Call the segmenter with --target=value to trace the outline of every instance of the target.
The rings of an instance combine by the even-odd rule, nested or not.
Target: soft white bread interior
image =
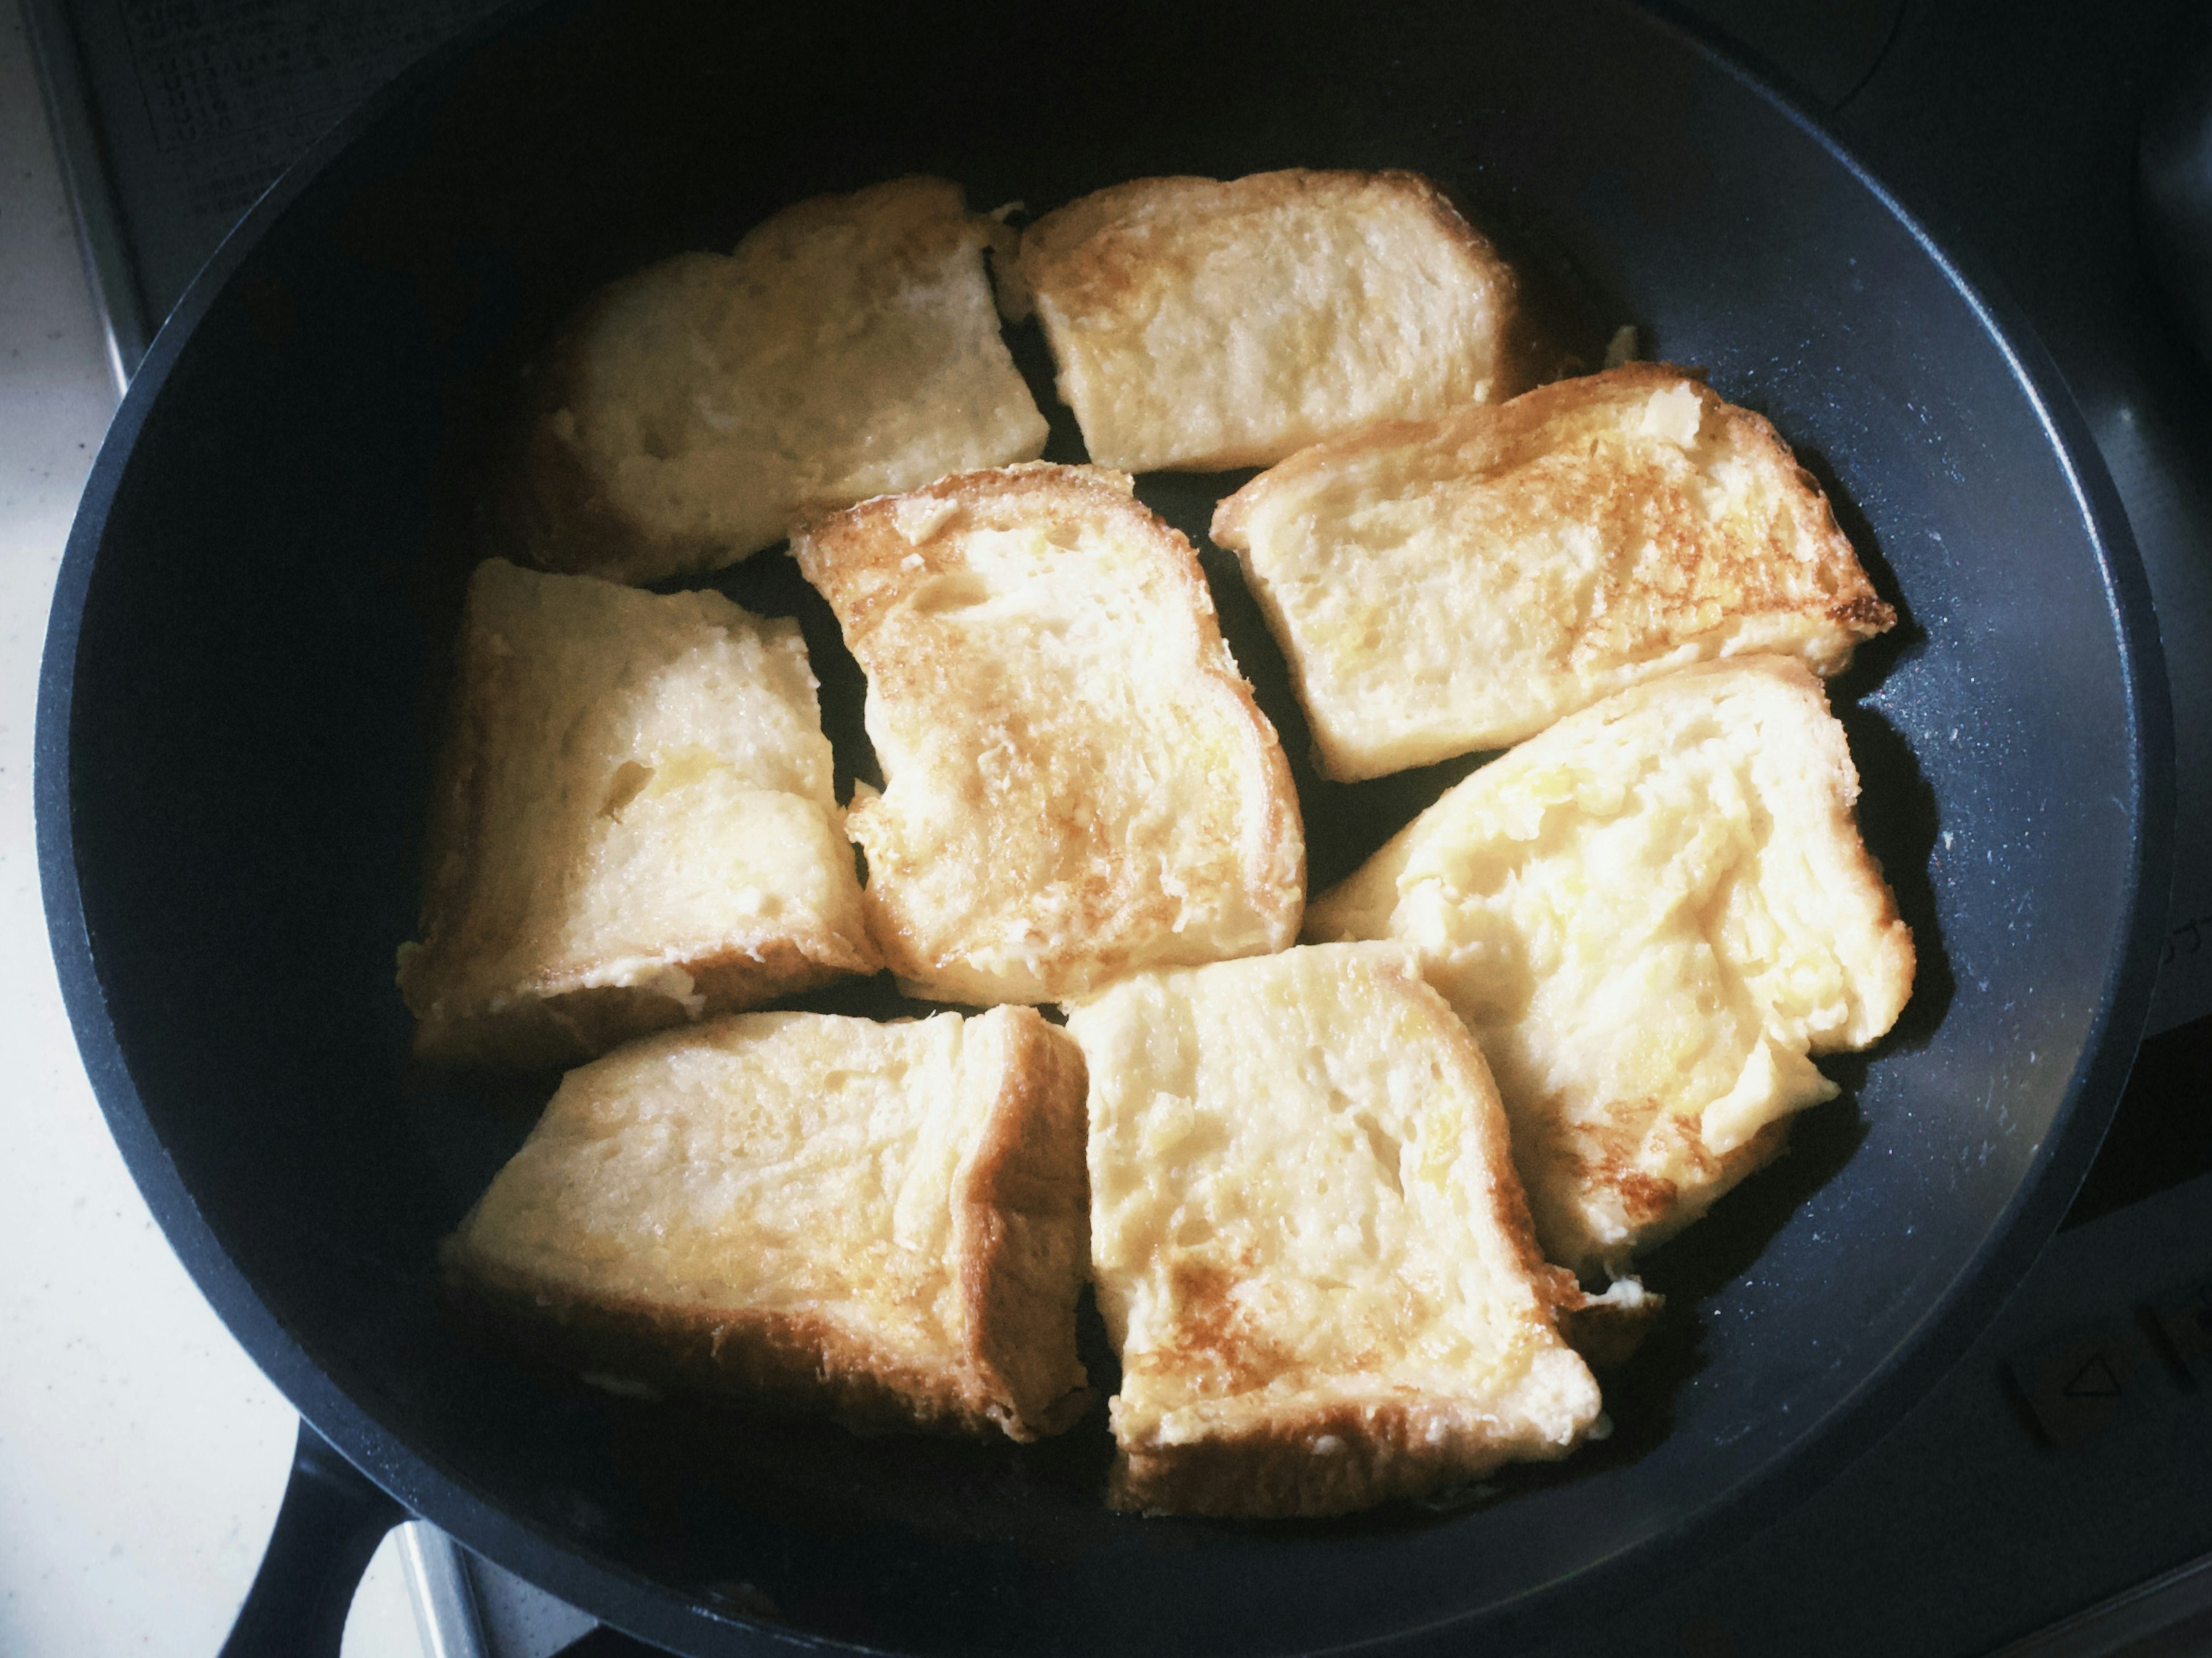
[[[843,832],[805,648],[794,622],[757,617],[713,592],[655,596],[589,578],[543,574],[489,560],[473,574],[462,622],[455,694],[425,847],[422,943],[402,947],[398,983],[417,1020],[416,1052],[435,1063],[520,1069],[569,1063],[635,1034],[714,1011],[732,1011],[881,965],[863,920],[853,850]]]
[[[444,1246],[447,1278],[462,1297],[545,1355],[611,1381],[724,1393],[830,1414],[857,1428],[905,1426],[1030,1439],[1066,1427],[1084,1408],[1086,1379],[1075,1350],[1074,1311],[1085,1271],[1084,1067],[1075,1043],[1029,1008],[889,1023],[803,1013],[747,1014],[642,1040],[569,1074],[524,1145]]]
[[[1511,271],[1430,181],[1411,173],[1285,170],[1221,182],[1190,176],[1141,179],[1102,190],[1046,215],[1024,233],[1006,295],[1010,315],[1038,315],[1057,364],[1059,393],[1074,411],[1093,462],[1128,470],[1213,470],[1269,464],[1316,440],[1388,418],[1419,418],[1502,394],[1515,293]]]
[[[1677,1231],[1783,1146],[1789,1114],[1837,1093],[1808,1055],[1870,1046],[1893,1025],[1911,991],[1914,944],[1852,818],[1858,779],[1819,682],[1800,662],[1771,656],[1701,665],[1624,691],[1564,720],[1469,776],[1310,909],[1305,935],[1314,940],[1389,938],[1404,941],[1480,1040],[1511,1118],[1514,1151],[1546,1254],[1582,1272],[1620,1269],[1633,1253]]]
[[[506,494],[505,519],[529,562],[637,582],[725,565],[783,539],[794,516],[921,484],[948,472],[1036,456],[1048,430],[1001,338],[981,250],[1012,233],[964,210],[960,187],[940,179],[909,177],[842,196],[802,201],[757,226],[729,256],[686,252],[620,280],[594,296],[564,331],[539,375],[526,453]]]
[[[1558,1310],[1582,1304],[1574,1280],[1537,1253],[1495,1090],[1477,1045],[1401,947],[1340,944],[1127,980],[1068,1014],[1088,1063],[1092,1270],[1099,1305],[1124,1371],[1109,1412],[1118,1449],[1109,1500],[1123,1509],[1258,1516],[1337,1514],[1471,1479],[1508,1460],[1559,1458],[1583,1440],[1600,1412],[1599,1388],[1557,1329]]]
[[[865,720],[886,782],[881,797],[856,797],[848,827],[867,857],[867,921],[890,968],[916,994],[966,1003],[1066,999],[1134,969],[1277,950],[1294,939],[1304,899],[1304,841],[1296,798],[1281,748],[1222,641],[1202,574],[1187,540],[1134,500],[1127,475],[1036,464],[957,477],[822,519],[793,537],[799,568],[828,599],[868,681]]]
[[[1602,695],[1701,659],[1768,653],[1794,655],[1823,675],[1841,670],[1857,643],[1892,626],[1895,613],[1877,597],[1819,488],[1763,417],[1726,403],[1698,380],[1665,365],[1637,364],[1545,386],[1495,407],[1467,409],[1425,423],[1387,425],[1306,450],[1253,480],[1217,508],[1212,538],[1237,551],[1295,677],[1325,774],[1353,780],[1519,741]]]

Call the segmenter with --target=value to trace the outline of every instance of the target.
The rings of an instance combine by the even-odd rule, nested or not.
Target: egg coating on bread
[[[1236,552],[1291,668],[1325,774],[1349,781],[1518,742],[1600,696],[1698,659],[1786,653],[1825,675],[1846,666],[1856,645],[1893,625],[1820,491],[1765,418],[1725,402],[1697,378],[1663,365],[1638,364],[1547,386],[1493,408],[1459,410],[1432,422],[1389,423],[1304,451],[1250,482],[1216,509],[1212,537]]]
[[[574,1062],[632,1035],[714,1012],[733,1011],[881,965],[866,931],[851,849],[834,796],[831,750],[820,728],[814,679],[796,623],[755,616],[714,592],[654,595],[589,578],[540,574],[490,559],[473,574],[461,623],[454,699],[427,835],[421,942],[401,949],[398,984],[417,1021],[416,1052],[436,1064],[520,1070]]]
[[[1187,176],[1137,179],[1090,194],[1046,215],[1024,232],[1006,289],[1010,313],[1038,314],[1059,368],[1059,393],[1075,412],[1092,461],[1133,471],[1163,469],[1206,471],[1269,464],[1310,443],[1387,418],[1418,418],[1502,394],[1516,288],[1511,270],[1431,182],[1411,172],[1288,169],[1223,181]]]
[[[1858,779],[1820,683],[1800,662],[1769,657],[1705,665],[1634,687],[1570,717],[1468,776],[1310,909],[1308,939],[1392,938],[1404,942],[1482,1044],[1512,1123],[1514,1152],[1546,1254],[1580,1272],[1622,1271],[1634,1253],[1674,1234],[1783,1147],[1789,1114],[1838,1092],[1810,1056],[1869,1047],[1890,1029],[1911,992],[1913,939],[1852,818]]]
[[[1475,1477],[1506,1461],[1562,1457],[1588,1434],[1601,1408],[1595,1380],[1558,1332],[1558,1311],[1581,1301],[1574,1282],[1536,1252],[1489,1071],[1464,1028],[1397,945],[1327,945],[1124,981],[1068,1014],[1088,1066],[1092,1271],[1101,1310],[1124,1368],[1109,1412],[1119,1453],[1109,1491],[1116,1507],[1249,1516],[1338,1514]]]
[[[1221,637],[1205,580],[1188,542],[1135,499],[1127,474],[1042,464],[950,477],[919,491],[866,503],[811,525],[793,541],[800,569],[829,601],[868,681],[865,720],[886,782],[881,796],[856,796],[847,822],[869,865],[864,899],[869,926],[890,969],[916,993],[956,1002],[1045,1001],[1081,995],[1127,971],[1276,950],[1293,940],[1304,900],[1304,834],[1285,757]]]

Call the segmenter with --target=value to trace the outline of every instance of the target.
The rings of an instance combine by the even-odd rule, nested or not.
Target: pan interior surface
[[[894,1651],[1286,1653],[1528,1630],[1620,1597],[1729,1511],[1881,1430],[1959,1347],[2063,1208],[2118,1093],[2104,1033],[2130,1046],[2149,987],[2140,895],[2156,858],[2155,792],[2125,580],[2014,353],[1907,221],[1818,137],[1656,19],[1607,4],[1194,15],[1114,33],[981,7],[952,17],[856,4],[769,12],[661,1],[538,12],[412,79],[216,262],[148,364],[63,584],[76,629],[61,799],[40,801],[83,913],[81,937],[57,936],[88,1056],[141,1180],[219,1307],[250,1285],[256,1355],[288,1387],[308,1373],[345,1404],[323,1429],[467,1544],[653,1639],[709,1652],[744,1639],[728,1617]],[[769,211],[804,197],[924,171],[1038,212],[1095,187],[1152,173],[1232,175],[1281,166],[1406,167],[1433,175],[1606,316],[1772,421],[1823,484],[1900,625],[1833,689],[1864,784],[1861,820],[1920,944],[1920,981],[1901,1025],[1872,1058],[1829,1063],[1845,1095],[1799,1121],[1794,1151],[1650,1262],[1649,1282],[1674,1298],[1664,1328],[1607,1390],[1616,1434],[1557,1467],[1513,1473],[1441,1509],[1398,1507],[1346,1522],[1228,1525],[1109,1515],[1100,1425],[1030,1448],[887,1439],[605,1396],[481,1348],[440,1311],[434,1249],[527,1129],[528,1108],[412,1066],[392,953],[411,933],[444,647],[471,549],[470,442],[526,346],[599,282],[675,250],[726,247]],[[827,619],[775,552],[727,578],[734,596],[806,623],[833,732],[858,732],[859,682],[822,671]],[[1294,751],[1296,707],[1229,562],[1208,558],[1225,626]],[[1386,831],[1375,796],[1346,793],[1310,808],[1316,891]],[[1198,539],[1217,481],[1182,478],[1145,492]]]

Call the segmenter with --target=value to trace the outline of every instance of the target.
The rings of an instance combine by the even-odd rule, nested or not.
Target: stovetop
[[[2047,0],[1693,0],[1675,13],[1760,64],[1829,124],[1984,285],[2030,319],[2076,397],[2123,499],[2150,580],[2169,668],[2178,752],[2179,828],[2172,924],[2147,1042],[2112,1132],[2063,1231],[2010,1306],[1958,1368],[1865,1458],[1771,1529],[1545,1658],[1630,1649],[1692,1655],[2019,1652],[2051,1655],[2212,1651],[2212,371],[2178,331],[2142,252],[2135,190],[2136,125],[2204,12],[2186,0],[2117,0],[2092,8]],[[371,0],[343,9],[290,0],[27,0],[118,378],[135,367],[154,327],[239,212],[293,154],[415,55],[490,7],[487,0]],[[552,1653],[588,1621],[427,1533],[408,1546],[432,1652]]]

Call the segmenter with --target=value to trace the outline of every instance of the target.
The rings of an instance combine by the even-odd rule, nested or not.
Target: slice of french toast
[[[1559,1315],[1584,1304],[1572,1278],[1539,1255],[1509,1150],[1507,1124],[1478,1046],[1400,946],[1326,945],[1126,980],[1068,1013],[1088,1066],[1092,1272],[1100,1308],[1124,1369],[1110,1418],[1119,1452],[1108,1496],[1117,1508],[1256,1516],[1337,1514],[1471,1479],[1509,1460],[1560,1458],[1584,1439],[1600,1415],[1598,1385],[1559,1331]]]
[[[592,297],[566,327],[534,380],[526,436],[501,502],[501,521],[526,562],[639,583],[726,565],[783,539],[794,517],[924,483],[948,472],[1036,457],[1048,430],[1003,341],[982,258],[986,246],[1012,236],[989,217],[966,213],[958,185],[919,176],[793,205],[757,226],[727,255],[685,252],[618,280]]]
[[[1146,178],[1096,191],[1046,215],[1024,232],[1005,294],[1010,315],[1038,315],[1057,364],[1059,393],[1074,411],[1092,461],[1126,470],[1212,471],[1270,464],[1314,441],[1386,418],[1419,418],[1504,393],[1516,286],[1510,269],[1431,182],[1413,173],[1285,170],[1222,182],[1195,177]]]
[[[1765,418],[1725,402],[1697,378],[1664,365],[1637,364],[1547,386],[1492,408],[1468,408],[1423,423],[1388,424],[1306,450],[1253,480],[1216,509],[1212,538],[1236,552],[1291,667],[1324,774],[1347,781],[1517,742],[1603,695],[1698,659],[1786,653],[1826,675],[1846,666],[1856,645],[1893,625],[1819,488]]]
[[[568,1074],[532,1133],[445,1245],[441,1260],[454,1292],[518,1341],[617,1388],[672,1387],[830,1414],[854,1428],[909,1427],[1029,1440],[1069,1426],[1088,1397],[1073,1329],[1086,1242],[1082,1056],[1073,1041],[1029,1008],[888,1023],[807,1013],[745,1014],[641,1040]]]
[[[866,856],[866,914],[888,965],[915,993],[962,1003],[1063,1000],[1133,970],[1277,950],[1294,939],[1304,899],[1304,840],[1297,801],[1282,750],[1220,636],[1207,586],[1188,541],[1134,499],[1126,474],[1040,464],[949,477],[917,492],[870,501],[815,523],[793,537],[799,566],[836,612],[846,641],[868,677],[865,720],[886,782],[880,797],[855,796],[848,826]]]
[[[820,728],[814,679],[796,623],[758,617],[711,591],[658,596],[589,578],[540,574],[492,559],[473,574],[461,623],[455,695],[426,839],[421,942],[402,947],[398,983],[417,1020],[416,1052],[436,1064],[523,1070],[571,1063],[635,1035],[713,1012],[735,1011],[882,965],[866,927],[854,857],[834,796],[831,750]]]
[[[1790,1114],[1838,1092],[1809,1056],[1869,1047],[1891,1028],[1911,994],[1915,959],[1911,936],[1853,820],[1857,775],[1818,678],[1795,659],[1767,657],[1699,665],[1618,693],[1556,725],[1468,776],[1310,908],[1304,933],[1312,941],[1389,938],[1404,942],[1482,1044],[1511,1121],[1514,1152],[1546,1254],[1583,1273],[1623,1271],[1632,1255],[1684,1228],[1784,1145]]]

